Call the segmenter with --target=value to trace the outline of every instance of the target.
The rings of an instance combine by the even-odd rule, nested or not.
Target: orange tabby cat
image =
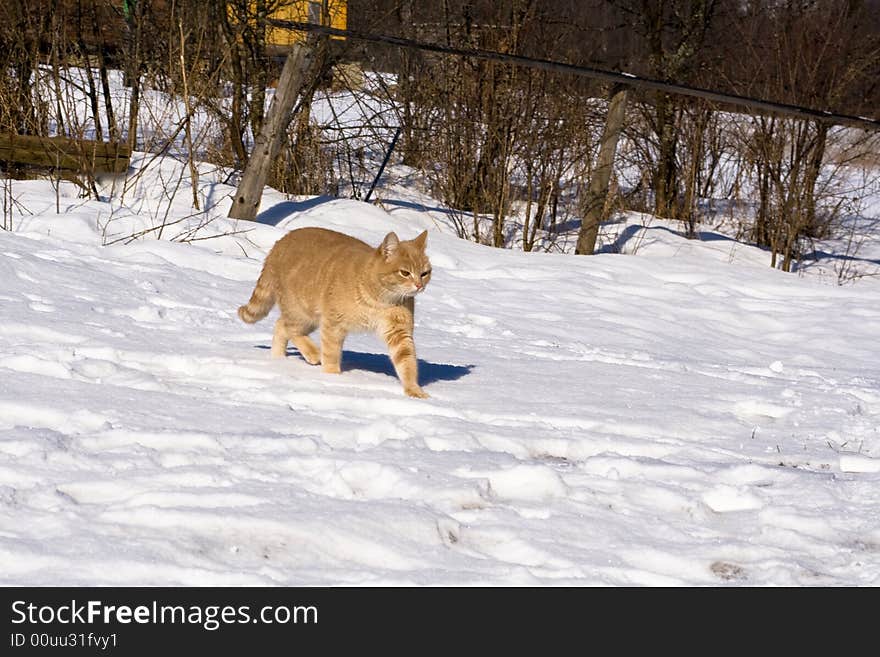
[[[417,363],[413,338],[414,314],[414,297],[424,289],[431,277],[431,265],[425,253],[427,230],[411,241],[400,241],[395,233],[388,233],[378,249],[342,233],[320,228],[301,228],[290,232],[276,243],[270,251],[249,302],[238,309],[239,316],[244,322],[253,323],[265,317],[277,302],[282,313],[275,325],[272,346],[272,356],[284,357],[290,339],[308,363],[322,363],[324,372],[339,373],[343,341],[348,333],[354,331],[374,331],[386,341],[394,367],[407,395],[422,398],[429,397],[418,384]],[[320,350],[307,335],[320,327],[321,343]]]

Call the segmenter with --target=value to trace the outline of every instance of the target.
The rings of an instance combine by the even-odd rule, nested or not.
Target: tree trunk
[[[105,111],[107,117],[108,129],[108,140],[117,142],[121,139],[115,117],[112,100],[107,63],[104,55],[104,51],[106,46],[101,31],[97,7],[92,3],[90,15],[92,24],[92,35],[98,45],[97,49],[97,60]]]
[[[699,176],[703,155],[705,136],[711,112],[708,107],[697,107],[692,122],[692,134],[689,145],[690,159],[685,185],[683,205],[683,218],[686,223],[686,238],[691,239],[696,238],[697,206],[699,183]]]
[[[92,117],[95,125],[95,138],[99,141],[103,139],[103,133],[100,115],[100,105],[98,94],[97,85],[93,74],[92,65],[85,38],[83,22],[84,12],[81,0],[79,0],[76,9],[76,44],[80,55],[83,59],[88,88],[87,95],[89,100]]]
[[[251,36],[250,50],[254,59],[253,82],[251,86],[250,121],[251,131],[254,136],[260,134],[265,112],[266,89],[270,81],[268,75],[269,61],[265,52],[268,9],[266,0],[256,0],[255,7],[255,29]]]
[[[131,150],[136,150],[137,144],[138,119],[140,100],[140,79],[143,65],[141,52],[144,12],[144,2],[132,2],[133,8],[126,3],[129,8],[126,16],[127,30],[125,84],[131,88],[129,103],[128,132],[128,145]]]
[[[817,122],[815,126],[816,133],[815,140],[809,153],[804,180],[805,193],[806,223],[811,235],[818,237],[824,237],[825,226],[820,226],[816,213],[816,187],[820,174],[825,152],[829,127],[827,123]]]
[[[665,218],[675,218],[678,182],[676,155],[678,137],[676,123],[676,114],[675,102],[672,97],[667,94],[658,94],[657,107],[657,132],[659,140],[657,165],[655,170],[653,183],[655,198],[654,215]]]

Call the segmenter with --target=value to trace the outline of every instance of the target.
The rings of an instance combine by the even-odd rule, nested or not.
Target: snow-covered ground
[[[428,200],[383,193],[382,207],[349,200],[289,199],[267,189],[258,225],[224,219],[231,188],[202,175],[200,198],[217,202],[209,214],[193,214],[186,178],[169,206],[165,194],[181,170],[158,159],[125,192],[105,186],[102,201],[79,199],[73,185],[0,180],[15,200],[12,230],[0,234],[0,583],[22,585],[471,585],[880,585],[880,280],[867,278],[846,286],[769,269],[765,253],[716,235],[689,242],[657,223],[629,236],[640,241],[636,255],[576,256],[499,250],[459,240]],[[253,326],[240,323],[235,309],[247,300],[269,247],[288,230],[312,225],[338,229],[376,244],[389,229],[408,239],[427,227],[434,278],[418,302],[416,340],[426,401],[404,397],[382,344],[372,335],[353,336],[346,342],[342,375],[329,375],[305,363],[293,348],[283,362],[268,353],[274,315]]]
[[[457,239],[449,211],[423,193],[411,170],[391,166],[373,204],[324,198],[289,198],[267,189],[258,223],[228,221],[228,174],[202,165],[197,195],[202,211],[194,211],[187,168],[168,157],[136,154],[126,180],[100,180],[101,200],[83,200],[73,183],[1,180],[0,243],[0,584],[27,585],[880,585],[880,203],[880,190],[862,203],[851,236],[818,245],[819,259],[788,275],[768,268],[769,255],[704,226],[699,240],[684,240],[673,224],[633,214],[603,230],[603,254],[591,257],[494,249]],[[247,300],[268,250],[287,230],[323,225],[377,244],[389,229],[408,239],[426,228],[434,279],[418,301],[416,341],[426,401],[404,397],[381,341],[366,334],[346,341],[342,375],[323,374],[292,350],[283,362],[269,357],[273,315],[254,326],[241,323],[235,309]],[[157,93],[144,93],[141,144],[166,139],[182,105]],[[353,101],[331,111],[319,97],[315,113],[354,126],[368,111]],[[198,115],[195,122],[201,144],[211,141],[210,117]],[[82,97],[71,102],[71,115],[86,116]]]

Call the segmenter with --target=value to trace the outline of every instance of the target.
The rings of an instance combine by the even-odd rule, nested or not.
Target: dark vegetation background
[[[393,104],[395,117],[374,116],[364,128],[374,141],[355,144],[312,120],[306,102],[291,127],[270,184],[292,194],[347,194],[360,198],[397,125],[402,129],[394,160],[420,172],[434,197],[452,209],[461,237],[526,250],[563,248],[560,235],[579,222],[604,121],[609,89],[596,81],[502,64],[350,40],[332,42],[336,64],[318,87],[326,93],[349,93]],[[880,104],[880,0],[443,0],[428,3],[411,0],[351,0],[345,4],[349,29],[464,47],[479,48],[606,69],[823,110],[875,118]],[[299,0],[9,0],[0,4],[0,132],[128,142],[134,148],[162,151],[163,143],[146,143],[138,131],[139,104],[146,89],[185,97],[188,114],[168,140],[191,136],[190,118],[205,111],[219,124],[221,136],[189,156],[242,170],[267,109],[267,90],[276,80],[284,52],[272,44],[268,20]],[[876,134],[817,122],[756,113],[659,92],[632,92],[604,218],[627,209],[681,222],[683,233],[697,237],[699,225],[726,219],[737,222],[738,236],[770,250],[771,265],[788,270],[810,253],[812,240],[840,235],[861,212],[864,192],[880,166]],[[80,126],[65,109],[62,81],[75,79],[90,101],[92,120]],[[111,77],[121,71],[128,91],[126,111],[111,103]],[[338,11],[339,1],[315,5],[326,14]],[[365,72],[389,73],[365,82]],[[37,82],[58,95],[36,92]],[[862,172],[861,184],[853,183],[855,169]],[[23,173],[6,164],[6,174]]]

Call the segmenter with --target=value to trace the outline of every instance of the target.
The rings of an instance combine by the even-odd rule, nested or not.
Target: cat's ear
[[[425,230],[417,237],[413,241],[416,246],[421,250],[425,249],[426,242],[428,234],[427,230]]]
[[[387,260],[391,258],[397,250],[400,242],[398,236],[393,232],[389,232],[385,237],[379,248],[379,250],[383,257]]]

